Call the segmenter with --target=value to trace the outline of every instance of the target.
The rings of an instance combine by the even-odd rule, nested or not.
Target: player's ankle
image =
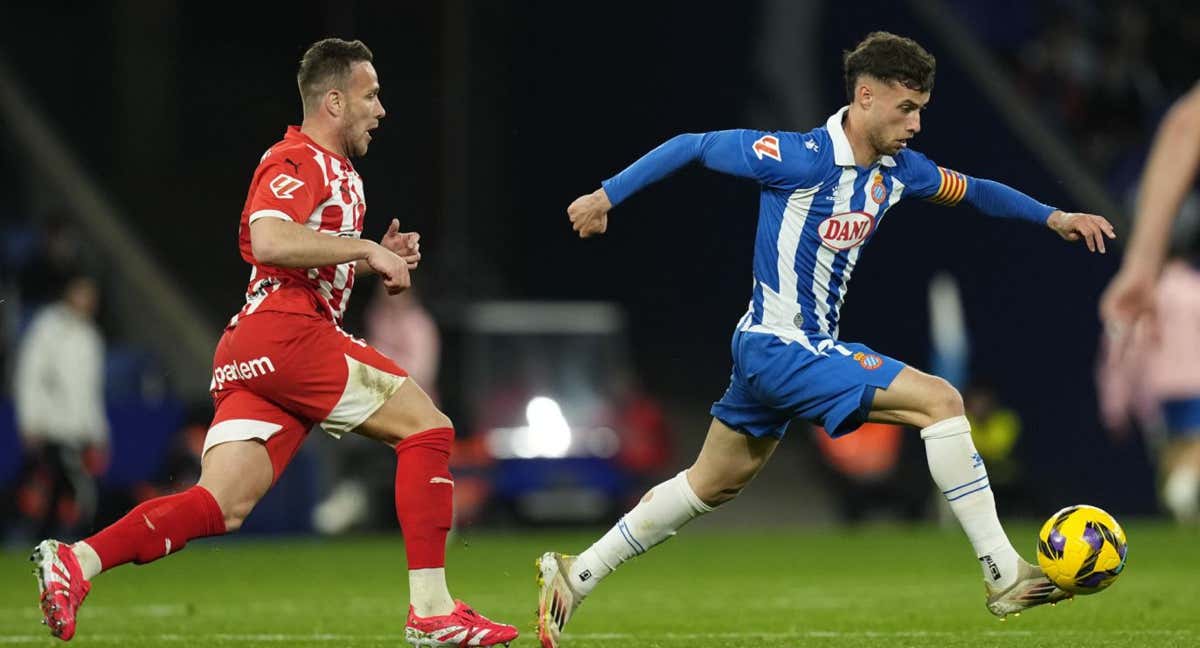
[[[1015,583],[1018,577],[1019,567],[1022,559],[1011,545],[1007,545],[996,548],[979,557],[985,580],[995,589],[1003,590]]]
[[[614,570],[604,562],[595,546],[593,546],[581,553],[575,560],[571,566],[566,579],[568,585],[579,601],[586,598],[603,579]]]
[[[441,616],[452,613],[455,608],[455,604],[446,587],[444,568],[426,568],[409,570],[410,599],[415,614],[420,617]]]
[[[85,579],[89,581],[104,570],[99,556],[93,548],[84,541],[80,541],[71,545],[71,549],[77,560],[79,561],[81,570]]]

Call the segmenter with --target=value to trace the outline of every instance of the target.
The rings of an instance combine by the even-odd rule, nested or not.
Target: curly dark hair
[[[895,81],[912,90],[928,93],[933,88],[936,65],[936,59],[914,40],[883,31],[869,33],[852,51],[844,51],[843,57],[845,85],[848,101],[853,102],[855,84],[860,76],[867,75],[885,82]]]
[[[348,41],[336,38],[326,38],[315,43],[308,48],[302,57],[297,75],[297,80],[304,105],[306,110],[330,89],[342,87],[348,78],[353,63],[373,61],[373,53],[361,40]]]

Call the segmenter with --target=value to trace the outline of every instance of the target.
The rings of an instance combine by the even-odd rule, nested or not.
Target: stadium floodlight
[[[561,458],[567,456],[572,440],[571,430],[559,405],[554,399],[544,396],[538,396],[531,399],[526,407],[527,426],[514,429],[510,437],[512,453],[521,458]]]

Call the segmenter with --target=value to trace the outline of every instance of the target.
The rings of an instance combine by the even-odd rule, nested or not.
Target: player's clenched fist
[[[406,261],[400,256],[381,245],[376,244],[372,246],[371,250],[365,258],[368,265],[380,276],[389,295],[395,295],[410,287],[411,281]]]
[[[567,212],[573,228],[582,238],[605,233],[607,226],[607,213],[612,206],[605,191],[601,188],[589,194],[579,197],[568,206]]]

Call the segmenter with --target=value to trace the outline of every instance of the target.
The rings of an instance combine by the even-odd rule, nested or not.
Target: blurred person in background
[[[1106,332],[1100,376],[1101,403],[1104,419],[1110,429],[1125,430],[1131,412],[1139,414],[1145,428],[1152,430],[1160,419],[1170,438],[1159,450],[1163,502],[1177,519],[1196,522],[1200,487],[1200,279],[1196,265],[1196,246],[1168,261],[1173,226],[1200,172],[1200,83],[1174,103],[1160,124],[1139,186],[1134,229],[1118,272],[1101,296],[1100,309]]]
[[[636,504],[636,500],[649,488],[661,481],[664,475],[668,474],[674,454],[674,439],[670,423],[662,405],[655,396],[645,390],[633,372],[624,370],[618,373],[609,407],[605,409],[605,419],[599,423],[613,427],[618,434],[619,448],[615,458],[618,466],[629,476],[636,491],[630,493],[631,500],[621,503],[627,506]]]
[[[812,437],[836,499],[837,511],[842,522],[848,524],[863,523],[873,512],[896,515],[907,521],[919,521],[925,514],[928,490],[923,483],[912,479],[901,459],[905,452],[904,427],[896,425],[877,423],[865,423],[852,434],[833,438],[821,427],[813,426]]]
[[[43,619],[53,636],[68,641],[76,632],[77,613],[96,575],[128,563],[145,564],[181,551],[190,540],[236,532],[289,464],[316,423],[335,438],[353,431],[386,444],[395,460],[394,502],[407,558],[410,603],[404,624],[405,640],[414,645],[437,645],[460,633],[475,646],[508,643],[519,634],[513,626],[492,622],[449,594],[445,576],[446,537],[451,525],[453,481],[448,462],[454,434],[453,424],[398,364],[340,328],[356,277],[377,273],[391,295],[407,289],[420,256],[415,234],[401,232],[395,218],[379,243],[361,238],[366,208],[362,179],[349,159],[364,156],[385,113],[371,51],[362,42],[329,38],[314,43],[302,56],[296,78],[302,101],[303,123],[292,127],[258,161],[239,222],[238,251],[252,269],[242,309],[230,319],[215,350],[210,390],[216,410],[203,447],[200,482],[186,491],[145,501],[116,522],[74,545],[46,538],[33,551]],[[391,571],[393,564],[359,567]]]
[[[74,276],[85,253],[79,233],[71,223],[68,214],[55,212],[47,216],[43,226],[39,230],[35,249],[19,270],[19,296],[23,307],[31,311],[55,299],[59,291],[68,279]]]
[[[418,384],[427,385],[426,390],[432,400],[438,401],[436,386],[439,374],[441,351],[441,341],[438,327],[433,317],[420,298],[418,288],[411,288],[397,295],[388,295],[381,281],[366,309],[365,334],[367,341],[385,355],[396,360]],[[412,239],[414,244],[420,241],[415,232]]]
[[[654,488],[606,534],[577,557],[550,551],[539,557],[538,637],[547,648],[558,646],[562,628],[585,597],[616,567],[674,535],[684,524],[735,498],[767,462],[794,417],[820,424],[834,437],[849,433],[868,421],[920,428],[930,471],[970,542],[985,579],[987,610],[1000,617],[1069,597],[1015,551],[998,518],[983,459],[973,445],[960,393],[944,379],[919,371],[862,344],[838,341],[839,316],[850,274],[885,213],[903,197],[951,206],[966,202],[987,215],[1020,219],[1049,229],[1067,241],[1083,241],[1091,252],[1105,252],[1105,239],[1116,236],[1104,217],[1058,210],[998,182],[972,177],[940,166],[908,147],[921,128],[921,113],[932,96],[935,59],[914,40],[874,31],[843,57],[847,105],[829,117],[825,125],[805,133],[732,130],[680,135],[659,146],[592,192],[578,198],[566,209],[574,230],[583,238],[605,233],[609,211],[640,190],[693,162],[761,184],[751,303],[732,336],[733,370],[726,394],[711,408],[712,423],[695,464]]]
[[[1161,502],[1177,521],[1192,524],[1200,523],[1200,260],[1193,245],[1191,254],[1173,256],[1167,263],[1154,288],[1152,309],[1156,316],[1139,320],[1126,339],[1104,337],[1098,375],[1098,391],[1103,423],[1119,439],[1125,437],[1134,421],[1150,438],[1150,443],[1157,455]]]
[[[997,495],[998,502],[1004,502],[1002,508],[1006,514],[1036,513],[1040,510],[1036,504],[1036,493],[1025,485],[1022,463],[1017,449],[1021,439],[1022,427],[1020,416],[1016,411],[1004,404],[993,386],[984,380],[976,379],[964,390],[963,398],[966,415],[971,424],[973,442],[988,467],[989,483]]]
[[[1118,340],[1127,338],[1136,322],[1143,317],[1154,318],[1157,296],[1155,285],[1163,268],[1168,252],[1172,226],[1185,199],[1195,184],[1200,166],[1200,83],[1174,104],[1159,126],[1141,181],[1137,198],[1134,226],[1118,272],[1108,285],[1100,300],[1100,313],[1109,334]]]
[[[13,382],[19,433],[25,455],[16,504],[23,521],[18,525],[42,538],[56,532],[71,536],[90,529],[98,506],[96,479],[106,466],[109,441],[109,427],[104,407],[104,340],[95,320],[99,304],[99,287],[93,278],[77,274],[66,277],[58,300],[38,310],[19,345]]]

